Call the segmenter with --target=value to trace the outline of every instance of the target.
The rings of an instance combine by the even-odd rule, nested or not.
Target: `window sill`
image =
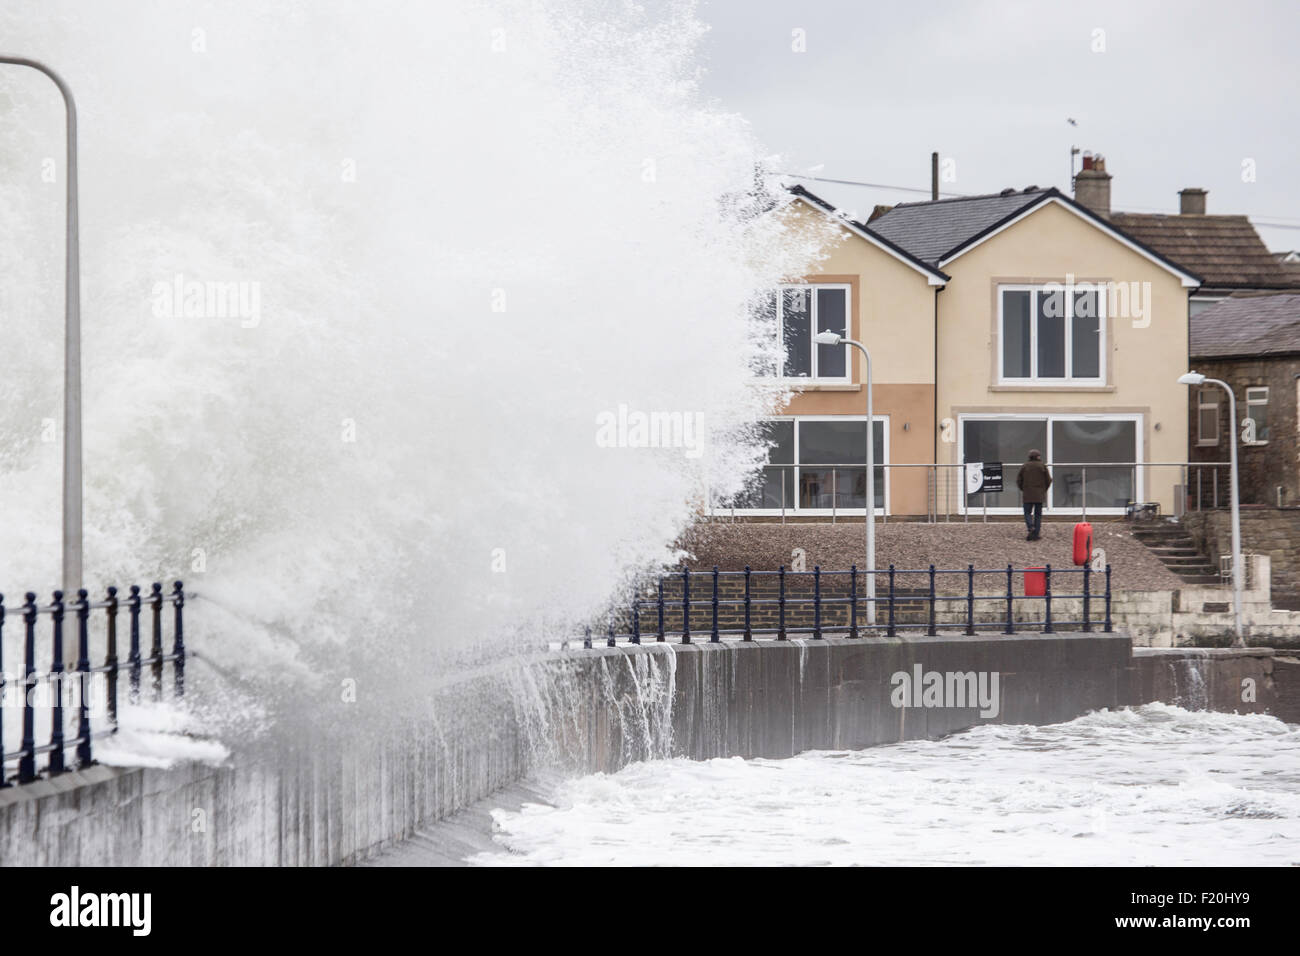
[[[1209,448],[1218,447],[1220,443],[1219,441],[1206,441],[1198,440],[1195,447],[1204,448]]]
[[[797,380],[783,380],[785,384],[800,392],[817,391],[840,392],[856,392],[861,391],[861,385],[853,383],[829,383],[809,382],[803,385]]]
[[[1105,385],[1074,384],[1052,385],[1035,383],[1026,385],[1008,384],[997,384],[989,386],[990,392],[1077,392],[1112,393],[1116,391],[1115,386]]]

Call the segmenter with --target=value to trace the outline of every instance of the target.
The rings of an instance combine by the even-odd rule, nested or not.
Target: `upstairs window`
[[[1219,442],[1219,405],[1218,400],[1219,390],[1215,388],[1203,388],[1198,391],[1197,412],[1198,431],[1197,436],[1197,444],[1201,446],[1217,446]]]
[[[1246,406],[1244,418],[1254,424],[1243,429],[1244,441],[1251,444],[1262,444],[1267,443],[1269,436],[1267,412],[1268,408],[1268,397],[1269,389],[1265,387],[1247,387],[1246,392]]]
[[[1082,289],[1056,284],[1041,286],[1008,285],[999,287],[999,382],[1007,384],[1099,385],[1104,383],[1105,295],[1099,286]]]
[[[834,284],[806,284],[781,286],[769,299],[767,310],[774,318],[779,337],[778,364],[775,369],[768,368],[765,373],[784,378],[847,383],[849,379],[848,346],[825,346],[814,343],[814,336],[819,332],[832,331],[847,337],[849,325],[850,286]]]

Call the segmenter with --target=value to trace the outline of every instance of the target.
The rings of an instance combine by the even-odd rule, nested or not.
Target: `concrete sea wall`
[[[8,865],[326,865],[356,863],[494,792],[548,767],[569,773],[617,770],[632,761],[657,757],[784,757],[812,748],[852,749],[907,739],[940,737],[988,719],[1004,723],[1054,724],[1096,709],[1183,695],[1188,703],[1242,710],[1298,709],[1297,661],[1279,664],[1269,652],[1199,652],[1190,666],[1185,652],[1132,651],[1126,635],[1058,635],[927,637],[661,644],[569,651],[466,674],[439,687],[425,718],[374,736],[317,741],[296,750],[268,748],[239,752],[223,767],[192,765],[169,769],[90,768],[0,792],[0,863]],[[977,707],[893,707],[892,675],[922,671],[998,674],[998,714],[981,718]],[[1240,702],[1243,677],[1255,679],[1256,699]]]

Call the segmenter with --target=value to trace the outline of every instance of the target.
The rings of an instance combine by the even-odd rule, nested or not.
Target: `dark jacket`
[[[1045,502],[1046,493],[1052,482],[1052,477],[1046,465],[1041,460],[1033,459],[1026,462],[1021,468],[1017,476],[1016,483],[1023,493],[1023,503],[1028,504],[1041,504]]]

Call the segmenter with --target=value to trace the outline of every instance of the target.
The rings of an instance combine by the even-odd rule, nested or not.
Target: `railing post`
[[[184,601],[183,582],[178,580],[173,583],[174,629],[173,654],[175,658],[173,663],[174,673],[174,690],[177,697],[184,697],[184,683],[185,649],[183,637],[183,611]]]
[[[1014,607],[1013,584],[1013,566],[1009,563],[1007,567],[1006,590],[1006,599],[1007,619],[1004,634],[1014,634]]]
[[[856,564],[851,566],[850,634],[850,638],[856,638],[860,637],[858,628],[857,569]]]
[[[10,786],[5,779],[5,761],[3,723],[4,698],[7,687],[3,665],[3,628],[6,614],[3,601],[3,594],[0,594],[0,789]]]
[[[1052,620],[1051,614],[1052,606],[1051,575],[1051,566],[1048,562],[1044,567],[1045,617],[1044,628],[1043,632],[1048,634],[1053,633]]]
[[[614,609],[612,603],[607,613],[607,647],[616,647],[616,638],[614,624]]]
[[[1082,569],[1083,579],[1083,596],[1082,598],[1083,616],[1082,628],[1084,632],[1091,632],[1090,607],[1090,578],[1091,570],[1090,561],[1084,564]]]
[[[895,603],[895,566],[891,563],[888,569],[888,620],[887,635],[891,637],[896,636]]]
[[[162,658],[163,654],[161,622],[162,596],[162,587],[160,582],[154,582],[151,587],[150,605],[152,612],[152,620],[151,665],[153,693],[156,701],[162,699],[162,681],[163,665]]]
[[[968,582],[966,635],[971,636],[975,635],[974,618],[974,564],[968,564],[967,578]]]
[[[785,565],[780,565],[778,573],[779,584],[778,603],[778,640],[783,641],[787,640],[787,636],[785,622],[786,616],[785,612],[786,604]]]
[[[138,585],[131,585],[128,599],[129,625],[129,644],[128,659],[129,681],[129,699],[132,704],[138,703],[139,698],[142,663],[140,651],[140,638],[139,621],[141,605],[140,589]]]
[[[1112,632],[1112,622],[1111,609],[1112,601],[1111,578],[1111,567],[1108,563],[1105,570],[1106,579],[1105,582],[1105,590],[1104,607],[1105,611],[1104,624],[1104,631],[1108,633]]]
[[[664,604],[663,587],[663,577],[661,574],[658,579],[657,590],[657,642],[665,642]]]
[[[117,588],[110,586],[107,590],[106,652],[107,706],[110,721],[115,727],[118,723],[117,702],[118,662],[117,647],[116,618],[118,607]]]
[[[77,616],[78,638],[78,657],[76,668],[80,678],[80,703],[78,725],[78,741],[76,750],[79,769],[83,769],[93,764],[91,745],[90,702],[91,681],[89,655],[88,621],[89,609],[88,591],[80,588],[77,593],[78,599]]]
[[[936,573],[934,564],[929,564],[929,615],[927,633],[930,637],[937,635],[936,618]]]
[[[690,633],[690,571],[688,566],[683,565],[682,573],[683,577],[683,598],[682,602],[683,610],[682,644],[691,644]]]
[[[35,673],[35,629],[38,613],[35,603],[36,593],[26,592],[23,616],[25,628],[24,657],[24,703],[21,748],[22,754],[19,764],[18,775],[18,783],[25,783],[36,779],[35,760],[34,715],[32,691],[36,684]]]
[[[632,643],[639,646],[641,642],[640,635],[640,627],[639,614],[640,598],[638,594],[634,599],[632,613]]]
[[[744,570],[744,626],[743,641],[752,641],[751,616],[751,568],[747,565]]]
[[[591,628],[588,624],[585,628],[584,637],[584,649],[591,649],[593,645],[592,640]]]
[[[718,621],[719,599],[719,572],[717,566],[714,566],[712,570],[712,591],[711,628],[710,643],[718,643],[720,640]]]
[[[818,640],[822,639],[821,622],[821,594],[820,567],[815,565],[813,574],[814,576],[814,620],[813,637]]]
[[[65,771],[62,687],[64,669],[63,652],[63,641],[64,593],[60,590],[56,590],[53,595],[51,614],[53,625],[53,662],[47,680],[51,693],[53,707],[51,728],[50,751],[46,770],[52,775]]]

